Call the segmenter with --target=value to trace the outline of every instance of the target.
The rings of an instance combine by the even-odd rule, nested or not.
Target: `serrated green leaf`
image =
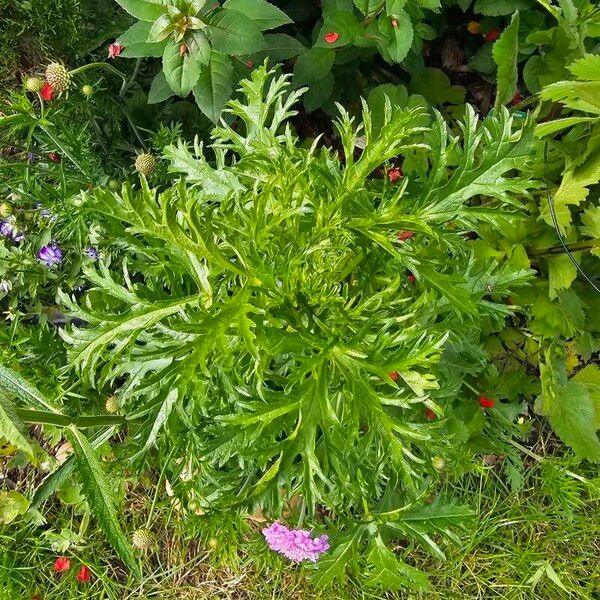
[[[231,98],[232,88],[233,69],[229,57],[219,52],[212,51],[208,65],[201,66],[199,78],[197,84],[194,88],[193,91],[196,102],[204,114],[216,124],[219,119],[226,102]]]
[[[272,29],[292,22],[288,15],[278,8],[265,0],[227,0],[223,6],[223,8],[237,11],[245,15],[259,26],[262,31]]]
[[[408,14],[403,10],[397,12],[390,16],[386,15],[382,15],[379,20],[379,30],[391,41],[387,46],[387,51],[394,62],[399,63],[405,59],[409,52],[412,45],[414,33],[412,22]]]
[[[0,524],[7,525],[11,523],[20,515],[25,513],[29,506],[29,502],[24,495],[17,491],[12,491],[0,490]]]
[[[568,68],[577,79],[581,81],[600,81],[600,55],[596,54],[589,54],[575,61],[568,66]]]
[[[495,43],[493,47],[493,57],[497,67],[497,89],[495,105],[496,109],[501,105],[507,104],[515,95],[518,77],[518,72],[517,63],[519,47],[519,13],[515,12],[509,24]]]
[[[159,0],[115,0],[119,5],[131,15],[143,21],[147,21],[154,22],[156,19],[167,11],[166,3]]]
[[[8,398],[17,397],[26,404],[40,410],[47,410],[56,413],[60,413],[52,404],[37,388],[33,386],[24,378],[13,370],[0,365],[0,389]]]
[[[252,54],[262,49],[263,41],[263,36],[258,25],[244,14],[234,10],[221,10],[209,21],[206,30],[211,40],[213,49],[218,52],[227,55],[237,54],[241,55]]]
[[[338,541],[333,549],[321,557],[317,564],[317,568],[311,575],[311,579],[318,587],[326,587],[332,584],[336,580],[341,582],[345,581],[347,568],[355,559],[358,544],[364,530],[362,526],[357,526],[352,531],[347,533],[344,539]]]
[[[141,577],[139,566],[131,547],[119,524],[111,490],[111,486],[104,473],[93,449],[86,437],[72,425],[67,431],[68,438],[73,448],[79,469],[79,478],[82,484],[82,488],[90,507],[107,539],[125,564],[137,577]]]
[[[181,56],[179,45],[170,41],[165,48],[163,55],[163,69],[167,83],[172,90],[178,95],[184,97],[190,93],[198,81],[202,65],[197,55],[187,52]]]
[[[375,13],[385,4],[385,0],[354,0],[354,4],[361,12],[365,16]]]
[[[175,93],[170,87],[166,79],[164,72],[161,70],[154,78],[151,84],[148,97],[148,104],[154,104],[159,103],[173,96]]]
[[[552,300],[557,297],[557,292],[562,289],[568,289],[577,277],[577,270],[567,255],[548,257],[549,281],[549,296]]]

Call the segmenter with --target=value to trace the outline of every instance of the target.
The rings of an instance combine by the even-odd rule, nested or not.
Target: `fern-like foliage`
[[[192,480],[205,511],[238,505],[248,508],[260,505],[273,516],[281,513],[287,500],[296,495],[307,513],[315,517],[323,506],[337,514],[351,549],[374,538],[369,554],[374,573],[388,567],[391,559],[380,535],[414,537],[440,557],[443,553],[428,533],[443,534],[462,520],[464,509],[447,516],[421,505],[436,477],[431,461],[453,440],[439,433],[445,409],[473,369],[466,359],[461,367],[461,339],[477,339],[481,325],[500,324],[509,311],[502,298],[527,281],[529,274],[474,257],[470,241],[480,222],[493,227],[519,217],[521,204],[534,184],[523,173],[530,155],[531,126],[516,127],[505,110],[481,123],[470,108],[457,134],[452,134],[438,114],[424,127],[422,110],[387,110],[383,125],[375,134],[366,108],[360,124],[342,109],[336,125],[342,151],[300,145],[287,121],[301,92],[291,92],[286,76],[276,78],[263,66],[242,84],[242,100],[230,102],[228,112],[238,118],[236,129],[224,123],[214,130],[214,169],[197,142],[193,153],[183,143],[166,149],[174,170],[184,174],[179,184],[165,191],[151,190],[143,178],[139,190],[126,185],[119,194],[104,190],[94,192],[93,204],[121,230],[121,242],[128,252],[128,261],[87,270],[92,287],[81,305],[63,293],[62,300],[71,313],[87,324],[63,332],[73,365],[92,385],[117,387],[126,418],[137,421],[133,436],[138,458],[154,446],[175,448],[191,465]],[[389,159],[404,155],[407,175],[395,185],[380,176]],[[442,352],[453,348],[457,361],[451,382],[443,376]],[[425,585],[421,576],[405,564],[401,585]],[[349,550],[336,564],[336,577],[354,553]],[[426,406],[438,414],[438,422],[425,419]],[[386,517],[373,517],[386,498]],[[413,237],[398,240],[399,231],[412,231]]]

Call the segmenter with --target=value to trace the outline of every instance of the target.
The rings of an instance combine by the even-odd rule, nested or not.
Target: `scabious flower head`
[[[481,407],[486,408],[493,408],[495,404],[495,400],[484,396],[480,396],[479,399],[479,403]]]
[[[109,45],[108,50],[108,58],[114,58],[120,55],[123,50],[124,50],[124,46],[123,46],[117,42],[114,42]]]
[[[394,168],[389,169],[388,174],[388,178],[389,182],[393,184],[394,183],[401,178],[403,174],[401,169],[396,167]]]
[[[40,90],[40,94],[41,98],[45,101],[51,101],[53,98],[54,90],[52,86],[48,81],[44,82]]]
[[[316,538],[311,538],[311,530],[291,529],[275,521],[271,526],[263,529],[262,532],[270,548],[295,562],[300,562],[306,560],[316,562],[319,556],[329,549],[328,535],[324,534]]]
[[[39,250],[38,255],[38,259],[44,264],[49,267],[59,264],[62,260],[63,257],[61,249],[54,243],[50,243]]]
[[[11,239],[16,242],[22,242],[25,238],[24,234],[17,229],[14,217],[10,216],[8,218],[0,221],[0,235]]]
[[[83,565],[79,570],[77,574],[76,575],[76,580],[80,582],[85,583],[89,582],[91,578],[91,572],[89,568],[85,565]]]
[[[62,556],[57,558],[54,563],[54,571],[58,573],[62,573],[68,571],[70,567],[70,560],[66,557]]]
[[[98,260],[100,255],[98,250],[95,247],[91,246],[87,248],[85,252],[88,257],[93,260]]]
[[[397,371],[393,371],[389,373],[390,378],[394,381],[397,381],[399,378],[399,372]]]
[[[415,235],[413,231],[406,230],[404,231],[400,231],[397,233],[397,237],[398,241],[405,241],[410,239]]]

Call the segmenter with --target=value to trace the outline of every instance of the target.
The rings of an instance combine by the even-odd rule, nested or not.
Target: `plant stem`
[[[591,240],[587,240],[570,244],[567,244],[567,248],[572,252],[577,252],[589,250],[596,247],[600,247],[600,238],[596,238]],[[561,254],[565,253],[564,247],[561,245],[557,245],[551,247],[539,249],[532,249],[529,253],[532,257],[536,256],[539,257]]]

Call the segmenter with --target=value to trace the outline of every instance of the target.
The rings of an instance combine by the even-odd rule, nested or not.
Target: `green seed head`
[[[105,405],[106,411],[110,414],[114,414],[118,412],[119,408],[118,400],[116,396],[112,395],[107,398]]]
[[[69,73],[64,65],[60,63],[53,62],[48,65],[46,69],[46,79],[55,91],[60,92],[67,91],[69,87],[71,78]]]
[[[141,174],[146,175],[150,175],[155,171],[156,165],[156,159],[150,154],[146,153],[142,153],[136,158],[135,163],[135,167],[137,171]]]
[[[132,543],[133,547],[137,549],[142,551],[146,551],[152,548],[156,541],[156,537],[154,533],[150,530],[146,528],[141,528],[136,530],[133,534],[132,539]]]
[[[119,189],[119,182],[116,180],[110,180],[108,183],[108,185],[109,189],[115,191]]]
[[[5,218],[11,215],[13,211],[11,205],[7,203],[0,203],[0,218]]]
[[[41,91],[44,81],[39,77],[34,76],[27,78],[25,84],[26,90],[30,92],[35,93]]]
[[[81,90],[81,91],[84,96],[89,98],[93,95],[94,91],[93,87],[90,85],[84,85]]]
[[[432,464],[436,470],[441,471],[445,468],[445,462],[443,458],[441,457],[434,457],[432,460]]]

